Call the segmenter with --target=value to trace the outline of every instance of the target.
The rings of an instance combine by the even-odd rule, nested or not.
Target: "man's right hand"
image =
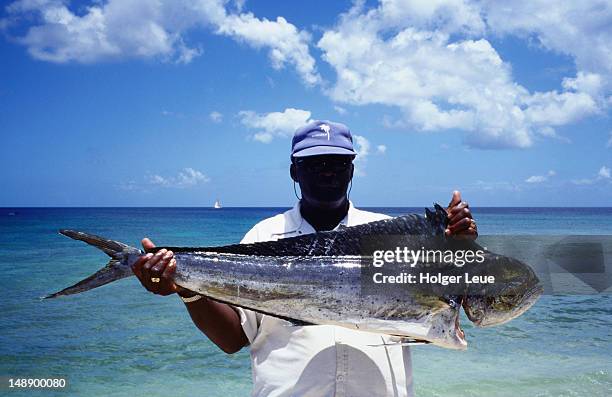
[[[173,276],[176,269],[176,261],[173,257],[173,252],[163,249],[154,254],[149,253],[142,256],[133,264],[132,269],[134,273],[144,287],[149,291],[155,294],[165,296],[179,292],[183,289],[176,285],[173,280]],[[154,243],[148,238],[142,239],[142,245],[145,250],[149,250],[155,247]],[[159,282],[153,282],[152,279],[159,279]]]
[[[249,342],[242,328],[240,317],[236,309],[226,304],[202,298],[192,303],[185,304],[195,325],[214,343],[225,352],[229,354],[237,352]],[[184,297],[195,296],[194,292],[187,290],[175,284],[173,278],[177,265],[172,251],[163,249],[154,254],[145,254],[136,261],[132,267],[134,273],[146,289],[155,294],[165,296],[177,293]],[[141,244],[146,251],[156,247],[151,240],[144,238]],[[152,282],[150,278],[159,278],[159,282]]]

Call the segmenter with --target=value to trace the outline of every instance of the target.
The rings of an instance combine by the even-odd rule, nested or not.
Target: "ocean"
[[[89,275],[107,262],[104,254],[82,243],[73,241],[56,233],[61,228],[83,230],[138,246],[141,238],[147,236],[159,245],[203,246],[235,243],[258,221],[286,209],[280,208],[225,208],[218,210],[203,208],[0,208],[0,292],[2,299],[2,314],[0,318],[0,378],[6,384],[6,378],[67,378],[66,390],[36,390],[0,389],[2,395],[160,396],[175,395],[216,397],[249,396],[251,377],[248,348],[234,355],[225,355],[203,336],[191,322],[182,302],[176,297],[159,297],[145,291],[135,278],[128,278],[89,292],[61,299],[42,301],[38,298],[67,286]],[[431,346],[415,346],[412,350],[416,396],[612,396],[612,299],[609,288],[605,293],[585,295],[546,295],[526,314],[505,325],[481,329],[473,327],[463,315],[462,323],[470,345],[467,351],[453,351]],[[473,212],[481,234],[559,234],[612,235],[612,208],[474,208]],[[373,211],[395,215],[424,212],[422,208],[369,208]]]

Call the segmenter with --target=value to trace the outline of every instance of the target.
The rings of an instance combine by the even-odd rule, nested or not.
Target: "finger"
[[[164,257],[152,269],[151,276],[159,278],[159,282],[157,284],[157,289],[155,293],[162,296],[166,296],[176,292],[176,288],[172,278],[170,277],[164,277],[166,270],[174,260],[172,256],[172,252],[168,251]]]
[[[151,268],[152,268],[161,260],[162,260],[167,251],[166,249],[161,249],[161,250],[154,254],[142,267],[144,276],[145,275],[150,275]]]
[[[465,218],[452,227],[447,228],[445,231],[446,236],[454,235],[455,236],[462,236],[467,237],[471,239],[476,239],[478,235],[477,227],[476,222],[472,219]],[[470,220],[466,229],[465,224]]]
[[[472,219],[472,215],[470,209],[468,208],[463,208],[462,210],[458,211],[455,215],[450,218],[449,222],[449,226],[453,225],[459,221],[464,218],[467,218]]]
[[[477,233],[468,233],[467,231],[463,231],[463,232],[456,234],[452,235],[453,240],[454,239],[463,240],[474,240],[478,237]]]
[[[167,258],[163,257],[156,265],[152,267],[150,272],[151,278],[152,291],[156,294],[163,295],[167,295],[171,293],[171,286],[169,282],[165,279],[161,277],[166,268],[169,264],[171,262],[171,258]]]
[[[170,262],[163,272],[161,276],[161,277],[165,279],[170,280],[172,279],[176,271],[176,259],[172,258]]]
[[[454,206],[449,208],[448,211],[451,216],[452,216],[459,211],[465,208],[469,208],[469,204],[467,202],[463,201],[461,201],[461,202]]]
[[[170,262],[172,258],[173,254],[172,251],[167,251],[162,258],[158,263],[151,267],[150,274],[151,272],[151,277],[155,277],[160,278],[162,273]]]
[[[176,269],[176,259],[172,258],[170,262],[163,272],[161,276],[162,280],[164,280],[167,284],[168,282],[169,287],[172,292],[178,292],[179,288],[174,282],[173,279]]]
[[[152,277],[156,277],[151,274],[151,268],[153,267],[162,259],[167,250],[163,249],[158,251],[155,255],[144,264],[142,268],[142,281],[145,286],[149,291],[154,292],[158,289],[158,283],[153,283],[151,280]]]
[[[453,193],[451,200],[448,206],[448,208],[450,208],[456,205],[461,202],[461,195],[459,191],[455,190]]]
[[[470,218],[464,218],[454,224],[449,226],[448,231],[449,229],[451,234],[457,234],[462,231],[468,229],[472,223],[472,219]]]
[[[456,237],[461,238],[473,240],[477,238],[478,234],[477,229],[470,226],[469,228],[460,232],[455,235]]]
[[[461,235],[465,235],[469,236],[469,235],[473,236],[477,236],[478,234],[477,230],[471,227],[461,233]]]
[[[153,254],[148,254],[141,256],[132,266],[132,270],[133,272],[139,280],[142,278],[142,268],[143,266],[146,262],[147,261],[153,257]]]
[[[151,249],[155,248],[155,244],[148,238],[147,239],[146,237],[142,239],[141,243],[145,251],[151,250]]]

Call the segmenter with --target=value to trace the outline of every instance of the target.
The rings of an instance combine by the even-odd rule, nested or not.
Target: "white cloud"
[[[188,45],[185,41],[186,32],[194,28],[211,27],[216,34],[225,35],[255,48],[267,49],[274,68],[278,69],[288,65],[293,66],[304,81],[310,85],[319,83],[321,79],[315,68],[315,62],[309,51],[310,34],[300,30],[280,16],[274,21],[259,19],[250,13],[241,13],[244,1],[234,1],[235,14],[226,10],[224,0],[205,0],[195,1],[161,0],[157,1],[137,0],[119,0],[95,1],[78,13],[69,7],[68,2],[57,0],[17,0],[6,7],[7,17],[1,20],[0,26],[7,32],[22,22],[35,24],[27,28],[22,36],[16,36],[17,41],[26,46],[33,57],[40,60],[61,63],[74,61],[88,63],[110,59],[139,58],[151,58],[155,57],[180,63],[189,63],[203,52],[197,45]]]
[[[366,176],[366,166],[369,158],[372,153],[372,145],[370,141],[365,137],[360,135],[353,135],[354,148],[357,154],[354,161],[355,167],[355,176],[362,177]],[[386,146],[381,144],[375,147],[375,154],[382,155],[386,152]]]
[[[335,105],[334,108],[337,113],[341,115],[343,115],[347,113],[347,110],[344,108],[340,106]]]
[[[576,185],[590,185],[594,183],[594,180],[592,179],[584,178],[582,179],[572,180],[572,183]]]
[[[485,23],[482,18],[478,6],[469,2],[460,0],[431,0],[427,1],[401,0],[381,0],[380,18],[384,21],[385,25],[398,28],[413,27],[423,30],[439,29],[447,33],[453,33],[460,32],[469,35],[482,34],[485,29]]]
[[[575,77],[567,77],[563,80],[562,91],[532,92],[513,81],[511,65],[505,62],[484,36],[492,28],[487,13],[494,8],[505,10],[507,19],[512,20],[519,13],[512,7],[490,6],[486,3],[455,0],[440,0],[428,2],[404,0],[382,0],[378,8],[366,9],[363,2],[359,2],[348,12],[340,17],[338,24],[332,29],[325,31],[318,43],[323,59],[335,69],[337,78],[327,92],[334,101],[359,105],[380,104],[399,108],[403,114],[403,120],[393,122],[385,120],[386,124],[413,130],[433,131],[459,129],[466,131],[466,143],[476,147],[530,147],[536,137],[548,136],[557,137],[553,127],[569,124],[589,115],[600,112],[604,102],[600,98],[608,79],[601,69],[580,68]],[[586,27],[591,22],[606,19],[593,12],[582,15],[590,22],[580,22]],[[597,33],[607,29],[601,24],[590,27]],[[597,44],[609,49],[611,45],[607,41]],[[603,50],[597,60],[605,60],[607,56]],[[537,7],[551,9],[549,5],[545,6],[538,3]],[[588,37],[587,31],[576,31],[576,35],[583,33]],[[563,17],[568,20],[573,17],[568,14]]]
[[[525,180],[525,182],[530,183],[540,183],[546,181],[547,178],[544,176],[531,176]]]
[[[175,117],[180,119],[185,118],[185,114],[184,114],[180,112],[169,111],[164,109],[164,110],[161,111],[161,114],[166,117]]]
[[[117,188],[126,191],[131,191],[149,193],[160,187],[163,188],[176,188],[183,189],[193,187],[199,184],[205,183],[210,181],[210,178],[201,172],[190,167],[187,167],[178,172],[177,175],[171,176],[164,176],[157,174],[150,174],[146,176],[143,181],[130,180],[116,185]]]
[[[573,57],[577,68],[585,76],[590,75],[588,84],[594,83],[594,79],[600,80],[593,89],[583,87],[579,90],[593,95],[603,83],[610,88],[612,72],[612,30],[610,26],[612,19],[612,6],[609,1],[603,0],[554,2],[554,7],[548,0],[517,0],[505,5],[495,1],[487,0],[482,3],[489,28],[494,32],[501,34],[511,34],[526,38],[536,39],[539,44],[546,49]]]
[[[133,180],[128,180],[130,181],[120,183],[120,184],[116,185],[117,188],[122,190],[129,191],[144,191],[142,184],[139,183]]]
[[[216,111],[212,111],[209,115],[210,120],[214,122],[215,123],[219,123],[223,120],[223,116],[220,112]]]
[[[549,170],[547,174],[545,175],[535,175],[531,176],[524,181],[531,184],[541,183],[546,181],[551,177],[556,175],[556,172],[553,170]]]
[[[567,92],[559,93],[554,91],[543,93],[536,93],[525,99],[524,103],[527,107],[525,111],[526,119],[534,126],[540,125],[549,126],[555,126],[564,125],[590,114],[597,113],[598,107],[594,99],[586,93],[582,92]]]
[[[595,177],[591,178],[584,178],[576,180],[572,180],[572,183],[579,185],[589,185],[593,184],[598,181],[605,180],[612,182],[611,172],[610,168],[604,165],[600,168]]]
[[[74,14],[63,1],[53,0],[28,1],[22,0],[10,4],[6,9],[10,17],[27,19],[34,15],[41,24],[30,27],[18,41],[27,46],[29,52],[34,58],[46,61],[57,62],[77,61],[87,63],[98,61],[104,59],[124,57],[144,57],[161,56],[167,58],[173,57],[178,61],[192,57],[194,49],[186,47],[178,33],[165,29],[162,12],[164,8],[158,3],[139,1],[111,1],[103,5],[91,5],[80,15]]]
[[[515,183],[510,182],[506,181],[489,181],[477,180],[476,182],[470,185],[466,186],[469,189],[487,191],[499,191],[501,190],[513,192],[518,192],[522,190],[521,186]]]
[[[198,184],[210,181],[210,178],[201,172],[189,167],[183,169],[175,176],[166,177],[155,174],[151,175],[147,178],[150,185],[158,186],[168,188],[185,188],[192,187]]]
[[[364,159],[370,154],[371,146],[371,145],[368,139],[363,136],[357,135],[353,135],[353,139],[355,147],[355,150],[359,158]]]
[[[242,12],[243,9],[245,4],[246,0],[234,0],[233,2],[235,7],[238,12]]]
[[[353,135],[354,149],[357,155],[354,161],[355,167],[355,176],[361,177],[366,176],[365,168],[369,154],[370,154],[371,145],[368,139],[362,136],[358,135]]]
[[[25,46],[35,59],[56,62],[96,62],[109,59],[154,58],[186,64],[203,53],[200,43],[188,41],[188,31],[205,28],[254,48],[266,51],[275,69],[293,67],[306,85],[319,85],[336,103],[336,112],[343,114],[343,104],[365,105],[380,104],[399,109],[401,116],[398,121],[382,120],[385,125],[411,130],[434,131],[458,129],[465,131],[465,142],[472,147],[529,147],[538,139],[566,139],[557,135],[555,129],[594,114],[600,114],[612,105],[612,7],[609,1],[556,2],[553,8],[547,0],[516,0],[511,6],[488,0],[382,0],[373,9],[364,1],[356,1],[350,10],[337,18],[338,24],[324,31],[317,44],[323,60],[333,68],[337,76],[332,84],[324,84],[309,49],[311,35],[280,16],[271,21],[244,11],[244,0],[208,0],[93,0],[89,6],[78,8],[63,0],[18,0],[8,5],[0,28]],[[499,55],[488,39],[493,36],[512,35],[534,41],[544,49],[567,55],[575,61],[576,73],[563,79],[560,89],[546,92],[531,92],[513,80],[512,66]],[[268,141],[275,135],[263,131],[256,139]]]
[[[282,112],[272,112],[264,114],[258,114],[252,111],[242,111],[238,114],[241,119],[242,124],[249,128],[258,130],[252,138],[263,143],[269,143],[276,137],[288,137],[292,136],[295,130],[299,127],[309,122],[312,112],[304,110],[291,108],[287,108]]]
[[[269,57],[275,69],[281,69],[286,63],[294,66],[301,77],[308,85],[313,85],[321,82],[321,78],[316,71],[314,58],[310,55],[308,44],[310,36],[307,32],[298,30],[295,26],[288,22],[282,17],[277,17],[276,22],[265,19],[259,19],[250,13],[236,15],[230,15],[218,26],[218,32],[242,41],[255,48],[269,48]]]

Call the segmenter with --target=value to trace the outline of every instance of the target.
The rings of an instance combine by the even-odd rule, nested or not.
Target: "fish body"
[[[518,316],[534,304],[542,291],[536,276],[528,266],[516,260],[489,252],[471,241],[454,242],[443,237],[447,222],[446,211],[437,205],[435,211],[426,210],[427,216],[408,215],[361,225],[269,242],[211,247],[165,247],[173,251],[177,264],[174,280],[177,285],[216,300],[301,324],[327,324],[392,335],[410,340],[431,343],[445,348],[464,349],[468,345],[459,326],[459,313],[462,306],[471,321],[480,326],[500,324]],[[394,288],[371,282],[371,275],[379,269],[371,267],[373,249],[392,249],[396,246],[453,250],[469,248],[483,251],[484,262],[470,268],[472,274],[496,274],[501,283],[488,286],[461,284],[448,288],[425,286],[398,286]],[[143,254],[140,250],[118,242],[76,231],[62,230],[62,234],[98,247],[112,257],[107,266],[88,278],[48,297],[54,297],[82,292],[131,275],[131,265]],[[453,264],[421,261],[399,264],[386,271],[413,273],[449,274],[460,270]]]

